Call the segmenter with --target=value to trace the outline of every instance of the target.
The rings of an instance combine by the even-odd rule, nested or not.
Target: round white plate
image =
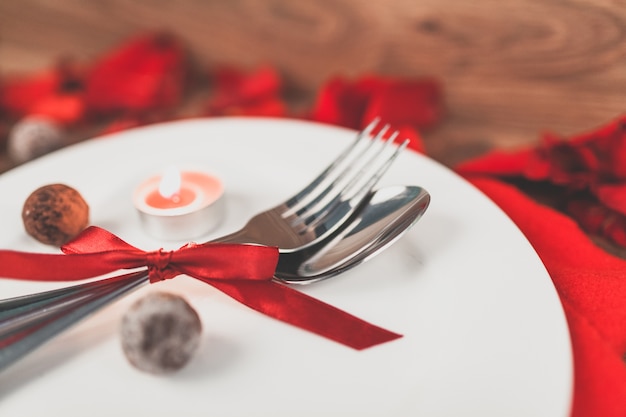
[[[568,330],[558,296],[543,265],[524,236],[496,205],[452,172],[427,157],[406,150],[380,183],[421,185],[433,195],[430,208],[412,230],[387,251],[363,265],[331,280],[299,289],[376,324],[404,335],[401,339],[359,352],[251,311],[206,284],[184,277],[150,286],[94,315],[0,374],[0,416],[102,416],[138,414],[148,416],[395,416],[532,416],[567,417],[572,393],[572,358]],[[172,164],[201,166],[222,178],[226,189],[227,218],[207,239],[239,229],[250,216],[283,200],[311,179],[354,139],[355,132],[331,126],[288,120],[226,118],[184,121],[151,126],[88,141],[40,158],[0,176],[1,248],[40,252],[55,252],[24,234],[20,215],[23,202],[36,187],[57,181],[76,187],[91,206],[91,223],[108,229],[134,245],[147,250],[180,246],[180,242],[158,242],[143,233],[131,200],[135,185]],[[201,315],[205,332],[200,350],[185,369],[171,376],[152,376],[133,369],[122,354],[117,328],[122,314],[132,301],[155,289],[183,294]],[[6,280],[0,280],[2,299],[64,285]]]

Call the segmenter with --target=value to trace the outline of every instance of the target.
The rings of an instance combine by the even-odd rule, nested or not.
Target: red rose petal
[[[114,120],[105,127],[100,133],[101,136],[104,136],[126,130],[144,125],[146,122],[138,117],[128,116],[130,117],[124,117]]]
[[[363,122],[363,116],[370,94],[367,87],[369,80],[360,85],[350,82],[343,78],[338,77],[330,80],[321,87],[311,113],[311,119],[324,123],[333,124],[354,129],[361,129]]]
[[[231,100],[235,102],[260,99],[279,95],[282,85],[281,80],[276,70],[270,67],[262,67],[250,73],[245,73],[232,67],[220,67],[215,72],[214,76],[217,101],[226,101]]]
[[[525,178],[535,181],[539,181],[546,180],[551,177],[552,166],[551,161],[547,158],[537,152],[531,152],[527,157],[527,165],[524,167],[523,172]]]
[[[214,75],[215,85],[215,94],[207,103],[207,115],[247,115],[270,116],[284,116],[286,112],[286,105],[280,97],[282,86],[282,81],[276,70],[270,67],[262,67],[251,73],[247,74],[230,67],[221,67],[216,70]]]
[[[421,136],[415,128],[411,126],[396,126],[388,125],[387,128],[382,137],[386,139],[390,138],[392,134],[397,132],[397,136],[393,142],[399,144],[408,139],[409,141],[407,147],[421,153],[425,152],[424,144]],[[372,131],[371,134],[376,135],[387,125],[378,123]],[[368,125],[372,122],[369,120]]]
[[[228,106],[220,107],[213,107],[208,110],[207,115],[214,116],[253,116],[276,117],[284,117],[287,115],[287,111],[285,103],[281,99],[269,98],[268,99],[237,104],[232,104]]]
[[[0,106],[4,111],[17,116],[23,116],[28,114],[33,105],[41,99],[49,96],[55,93],[60,83],[61,79],[60,74],[56,71],[47,71],[33,76],[16,79],[5,79],[0,85]]]
[[[51,70],[31,75],[12,79],[10,78],[3,80],[0,84],[0,109],[15,118],[22,118],[32,115],[44,116],[60,124],[69,125],[82,119],[84,112],[84,105],[82,96],[83,76],[82,69],[69,60],[62,60]]]
[[[420,153],[426,153],[424,144],[421,136],[415,128],[411,126],[401,126],[397,129],[399,132],[396,142],[401,142],[408,138],[409,141],[408,148]]]
[[[119,48],[102,57],[91,70],[86,81],[86,102],[90,110],[97,113],[132,112],[140,112],[171,107],[179,103],[181,99],[186,69],[186,55],[180,42],[172,36],[161,33],[141,36],[126,43]]]
[[[68,126],[81,121],[85,113],[85,104],[82,95],[78,94],[68,95],[52,95],[39,100],[33,106],[28,113],[31,115],[45,116],[53,120],[62,125]]]
[[[606,208],[601,205],[588,200],[577,199],[569,202],[567,205],[567,211],[578,223],[586,232],[597,235],[601,234],[604,222],[609,212]]]
[[[610,180],[617,180],[626,179],[626,116],[610,122],[592,131],[573,136],[564,142],[570,147],[576,150],[580,159],[586,164],[585,170],[594,181],[599,180],[603,181]]]
[[[611,210],[600,203],[588,200],[576,200],[568,202],[567,211],[579,224],[583,230],[590,234],[604,238],[621,247],[626,248],[626,216],[618,212]]]
[[[442,112],[441,93],[439,84],[432,80],[394,80],[390,82],[380,84],[378,88],[374,90],[369,98],[363,117],[364,120],[369,120],[375,117],[379,117],[384,121],[394,125],[413,125],[419,128],[425,128],[432,127],[440,121]]]
[[[397,126],[412,126],[416,128],[430,127],[439,121],[441,117],[441,92],[437,83],[432,80],[400,80],[384,77],[366,76],[353,81],[349,81],[341,77],[337,77],[330,80],[321,88],[311,114],[311,119],[322,122],[339,125],[355,129],[363,129],[374,117],[379,117],[385,123]]]
[[[600,202],[607,207],[620,213],[626,216],[626,183],[619,183],[617,184],[601,184],[594,187],[593,192]]]
[[[530,163],[529,161],[534,155],[534,150],[521,150],[515,153],[509,153],[501,151],[494,151],[483,156],[465,162],[457,166],[456,170],[462,174],[482,174],[506,176],[522,176]]]
[[[626,180],[626,117],[625,117],[614,123],[614,131],[609,151],[611,171],[613,178],[621,180]]]

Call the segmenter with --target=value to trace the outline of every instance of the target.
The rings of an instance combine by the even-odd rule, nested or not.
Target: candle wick
[[[181,199],[181,197],[179,193],[175,193],[169,198],[175,203],[180,203]]]

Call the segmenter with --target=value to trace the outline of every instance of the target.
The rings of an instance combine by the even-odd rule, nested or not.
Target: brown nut
[[[78,191],[64,184],[51,184],[38,188],[25,201],[22,212],[22,218],[26,232],[31,236],[43,243],[58,246],[62,245],[75,237],[89,225],[89,207]]]

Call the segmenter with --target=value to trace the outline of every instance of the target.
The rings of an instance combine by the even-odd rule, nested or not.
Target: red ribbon
[[[124,269],[147,267],[151,283],[170,278],[183,274],[204,281],[245,305],[266,315],[325,337],[358,350],[397,339],[400,335],[371,324],[334,307],[306,295],[273,280],[273,276],[279,256],[277,248],[265,246],[215,243],[198,245],[189,244],[175,251],[159,251],[146,252],[131,245],[106,230],[91,226],[75,239],[62,247],[64,254],[39,254],[5,250],[0,252],[0,276],[19,279],[46,281],[68,281],[85,279]]]

